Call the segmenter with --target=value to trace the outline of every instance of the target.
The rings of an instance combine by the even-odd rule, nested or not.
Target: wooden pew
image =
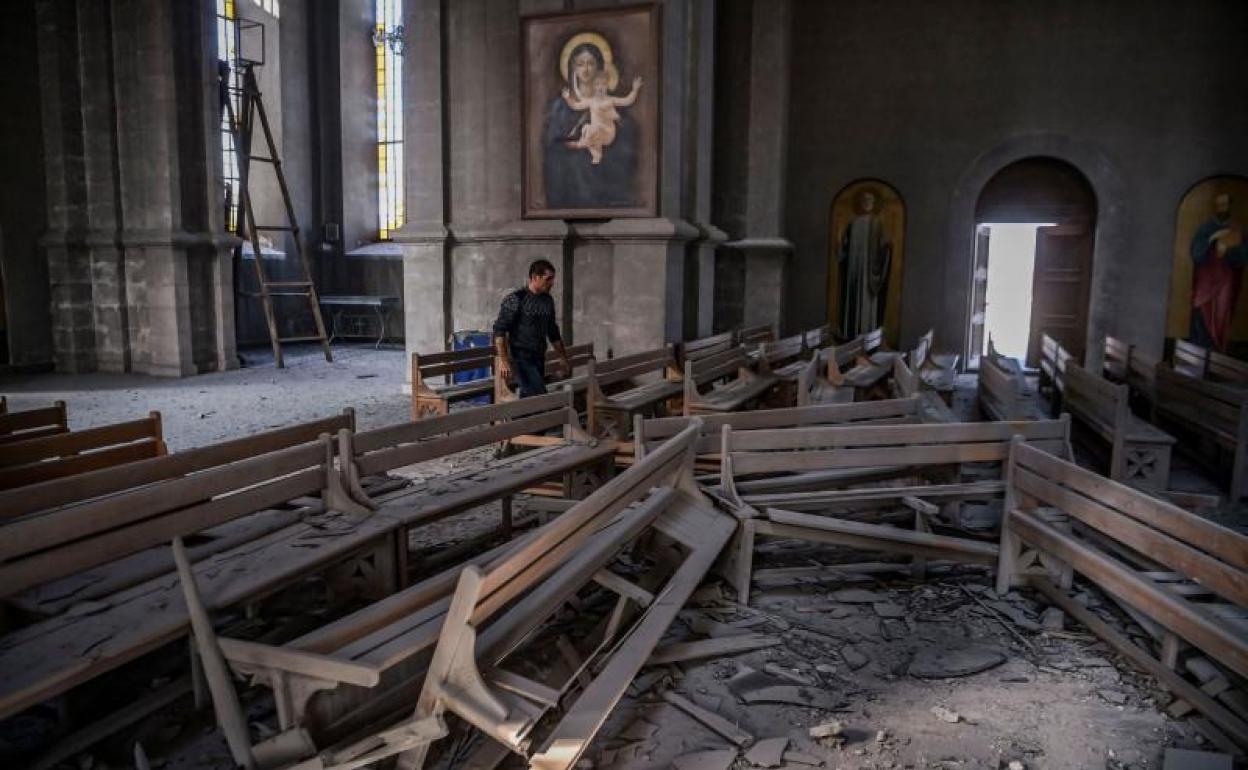
[[[602,362],[591,360],[587,377],[588,391],[586,399],[587,425],[590,435],[618,440],[628,439],[635,415],[652,414],[663,409],[666,403],[684,391],[678,375],[672,345]]]
[[[1068,597],[1076,572],[1173,637],[1195,647],[1241,677],[1248,676],[1248,624],[1242,619],[1248,606],[1248,536],[1052,456],[1021,441],[1011,448],[1007,472],[1006,512],[1001,535],[996,591],[1004,593],[1017,584],[1033,586],[1169,687],[1201,709],[1219,727],[1248,745],[1248,730],[1242,714],[1235,716],[1172,672],[1173,658],[1157,659]],[[1142,557],[1199,590],[1182,592],[1174,581],[1163,585],[1136,565]]]
[[[494,388],[493,374],[494,362],[494,351],[492,346],[423,354],[413,352],[411,363],[412,391],[412,419],[448,414],[450,403],[492,395]],[[487,374],[478,379],[462,383],[452,383],[452,378],[455,373],[488,370]],[[431,381],[438,378],[444,378],[442,385]]]
[[[1115,383],[1127,383],[1130,367],[1130,360],[1133,350],[1133,346],[1117,338],[1107,335],[1104,344],[1103,367],[1103,374],[1106,379]]]
[[[1048,398],[1051,416],[1061,413],[1061,402],[1065,384],[1065,369],[1071,355],[1054,339],[1047,334],[1042,334],[1039,377],[1039,392]]]
[[[1126,383],[1117,385],[1089,373],[1077,364],[1069,363],[1066,369],[1066,388],[1062,406],[1095,435],[1110,446],[1109,475],[1111,479],[1152,491],[1162,491],[1168,488],[1171,452],[1175,441],[1173,437],[1156,427],[1134,416],[1129,407],[1130,392]]]
[[[704,415],[697,417],[664,417],[636,420],[634,439],[636,444],[649,450],[671,439],[697,420],[702,428],[696,445],[697,471],[719,471],[722,427],[728,424],[735,430],[773,429],[812,426],[916,423],[921,421],[920,403],[914,397],[867,402],[819,405]]]
[[[71,476],[166,454],[166,448],[162,435],[160,413],[152,411],[147,418],[109,425],[12,441],[0,444],[0,491]]]
[[[807,351],[818,350],[829,346],[835,344],[835,338],[831,324],[825,324],[809,330],[804,333],[804,343]]]
[[[355,499],[398,522],[404,531],[495,501],[503,503],[501,529],[510,531],[510,498],[516,493],[549,480],[561,480],[563,497],[583,497],[610,475],[614,446],[591,439],[581,428],[571,392],[559,392],[346,435],[351,459],[346,467],[348,488]],[[554,429],[561,433],[542,446],[477,463],[470,463],[453,472],[378,495],[368,495],[358,483],[361,478],[470,450],[505,443],[524,436],[547,434]]]
[[[964,463],[1005,463],[1013,436],[1020,435],[1047,451],[1070,457],[1069,419],[1046,421],[832,427],[734,431],[725,425],[722,438],[720,492],[741,523],[728,559],[731,581],[742,604],[748,601],[755,537],[783,537],[864,546],[875,545],[875,550],[898,551],[920,558],[932,557],[977,563],[995,562],[995,546],[989,551],[982,543],[946,542],[957,538],[935,540],[921,532],[903,536],[855,526],[822,516],[820,522],[783,514],[778,518],[760,511],[814,509],[918,500],[964,500],[1000,496],[1005,485],[991,481],[961,482],[957,469]],[[862,489],[836,489],[851,483],[931,476],[936,483],[897,482],[892,488],[876,484]],[[748,478],[774,476],[782,483],[765,490],[747,489]],[[823,477],[810,483],[816,473]],[[791,477],[793,485],[783,485]]]
[[[548,389],[553,390],[569,388],[578,395],[583,394],[588,384],[588,377],[585,369],[594,358],[594,347],[592,342],[565,347],[573,371],[565,371],[561,359],[553,349],[547,351],[544,366],[544,375]],[[502,403],[518,399],[518,384],[514,381],[508,381],[498,375],[498,366],[494,366],[494,404]],[[582,370],[581,374],[575,373],[578,369]]]
[[[93,494],[86,500],[11,519],[0,528],[0,586],[9,598],[62,602],[68,611],[8,633],[0,644],[0,717],[8,716],[122,665],[184,634],[189,620],[175,583],[167,580],[173,565],[166,545],[170,537],[205,532],[227,541],[223,549],[209,542],[192,548],[200,581],[222,607],[268,594],[313,573],[325,572],[336,591],[378,594],[394,590],[403,579],[397,569],[396,521],[369,513],[346,494],[335,461],[337,449],[329,436],[276,448],[272,445],[298,440],[297,430],[284,430],[117,467],[137,485],[96,495],[115,486],[96,473],[72,495]],[[240,459],[233,456],[248,439],[258,441],[262,453]],[[32,594],[47,585],[63,584],[53,591]]]
[[[354,412],[348,409],[338,416],[302,423],[250,436],[65,478],[0,492],[0,534],[4,533],[6,520],[25,521],[33,516],[50,515],[62,516],[68,526],[77,528],[74,518],[87,518],[86,530],[103,507],[94,504],[108,497],[179,478],[318,440],[318,436],[354,427]],[[77,602],[99,600],[158,575],[172,571],[173,564],[166,549],[158,548],[75,572],[63,578],[43,583],[8,597],[7,601],[35,617],[45,617],[57,614]],[[287,510],[272,510],[245,520],[222,523],[204,530],[205,537],[191,548],[196,560],[268,534],[298,520]],[[137,519],[149,518],[150,512],[134,512]]]
[[[1016,360],[996,353],[990,341],[988,352],[980,358],[980,368],[977,389],[979,405],[986,417],[992,420],[1024,420],[1041,419],[1042,415],[1035,399],[1035,394],[1030,391],[1021,368]]]
[[[956,386],[958,354],[937,354],[933,353],[934,330],[930,329],[921,336],[909,355],[908,365],[921,381],[937,392],[947,406],[952,406],[952,396]]]
[[[778,407],[795,406],[797,384],[803,370],[806,366],[805,356],[808,349],[806,345],[807,333],[802,333],[774,341],[761,343],[758,351],[757,360],[758,372],[765,374],[771,374],[777,380],[769,406]]]
[[[851,368],[843,371],[844,385],[855,389],[854,400],[863,400],[874,397],[887,397],[887,380],[892,372],[892,360],[902,354],[895,351],[889,351],[884,348],[883,329],[878,328],[861,336],[861,353]],[[830,375],[829,380],[835,382],[834,376]]]
[[[855,389],[846,383],[843,373],[862,353],[862,337],[844,343],[814,351],[810,360],[799,375],[796,388],[796,402],[798,406],[832,403],[846,403],[854,401]]]
[[[752,326],[742,327],[737,333],[735,337],[736,344],[742,345],[752,350],[757,348],[760,344],[773,341],[776,337],[773,325],[768,323],[763,323]]]
[[[728,331],[719,334],[678,343],[676,349],[679,371],[683,371],[684,364],[688,361],[694,361],[721,353],[737,346],[736,332]]]
[[[1248,362],[1233,357],[1214,350],[1207,349],[1185,340],[1176,340],[1173,354],[1172,365],[1176,372],[1199,379],[1204,379],[1234,385],[1248,385]]]
[[[1169,365],[1161,363],[1155,369],[1156,393],[1153,422],[1181,434],[1192,434],[1209,440],[1215,448],[1223,451],[1231,457],[1230,503],[1234,503],[1248,495],[1248,390],[1199,379],[1179,373]],[[1217,457],[1206,457],[1212,461],[1216,465]]]
[[[229,639],[218,639],[219,647],[235,668],[269,681],[276,692],[282,731],[310,733],[322,766],[378,761],[406,751],[405,767],[421,767],[429,743],[446,734],[442,714],[448,710],[540,768],[571,768],[718,555],[734,528],[732,518],[716,512],[692,481],[690,461],[698,426],[691,426],[551,522],[507,545],[280,647]],[[563,604],[587,589],[614,594],[614,609],[580,645],[572,674],[559,682],[537,683],[507,665],[515,650],[544,642],[545,624]],[[609,568],[629,542],[659,555],[649,574],[625,577]],[[405,706],[411,716],[394,725],[392,717],[363,730],[350,714],[378,717]],[[564,715],[539,743],[531,728],[564,703]],[[195,582],[188,577],[183,586],[193,592]]]
[[[744,347],[733,347],[721,353],[696,360],[686,360],[684,366],[682,412],[683,416],[734,411],[745,409],[765,398],[778,381],[771,373],[751,371]],[[721,385],[714,384],[733,375],[737,375]]]
[[[895,398],[914,398],[919,400],[924,422],[958,422],[959,420],[936,390],[930,388],[910,369],[903,357],[896,357],[893,362],[893,376],[890,386]]]
[[[66,403],[62,401],[56,401],[53,406],[12,412],[7,410],[7,401],[4,401],[0,414],[0,444],[36,438],[68,432]]]

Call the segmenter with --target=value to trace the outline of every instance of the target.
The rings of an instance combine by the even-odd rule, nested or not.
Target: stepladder
[[[250,246],[258,290],[253,294],[260,301],[268,330],[276,367],[284,367],[283,344],[319,341],[326,360],[333,361],[315,282],[312,276],[285,173],[260,90],[253,63],[244,61],[239,64],[241,86],[229,86],[232,98],[224,99],[237,159],[239,186],[237,232]],[[285,222],[263,223],[257,221],[253,192],[254,174],[253,162],[269,166],[280,191]],[[294,276],[272,279],[264,265],[262,236],[269,232],[279,234],[292,245],[296,255]],[[282,333],[289,328],[307,328],[306,316],[278,319],[277,298],[301,298],[306,301],[312,327],[310,331]],[[263,138],[263,146],[258,154],[253,147],[257,126]],[[289,303],[283,303],[284,310],[291,307]]]

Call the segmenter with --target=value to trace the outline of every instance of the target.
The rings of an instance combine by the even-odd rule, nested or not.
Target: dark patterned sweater
[[[498,317],[493,326],[494,337],[508,336],[510,350],[540,355],[545,353],[547,339],[553,344],[562,340],[556,320],[554,301],[549,294],[535,294],[526,287],[509,292],[503,299]]]

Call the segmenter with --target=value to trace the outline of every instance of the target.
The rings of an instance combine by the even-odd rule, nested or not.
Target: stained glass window
[[[224,203],[227,231],[237,232],[239,201],[239,172],[234,143],[234,134],[229,123],[229,112],[224,105],[224,99],[230,99],[236,116],[240,108],[239,96],[240,74],[236,68],[238,39],[235,0],[216,0],[217,14],[217,48],[220,73],[223,77],[220,129],[222,151],[224,188],[222,192]]]
[[[403,54],[402,0],[376,0],[374,41],[376,49],[378,180],[379,239],[388,240],[405,221],[404,198],[401,58]]]

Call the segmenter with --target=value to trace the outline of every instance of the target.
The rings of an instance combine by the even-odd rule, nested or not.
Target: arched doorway
[[[1071,164],[1047,156],[1021,159],[1002,168],[986,182],[976,202],[970,321],[967,360],[974,369],[991,336],[998,351],[1024,360],[1031,366],[1037,365],[1041,334],[1049,334],[1080,361],[1084,359],[1089,313],[1093,247],[1097,212],[1096,194],[1085,176]]]

